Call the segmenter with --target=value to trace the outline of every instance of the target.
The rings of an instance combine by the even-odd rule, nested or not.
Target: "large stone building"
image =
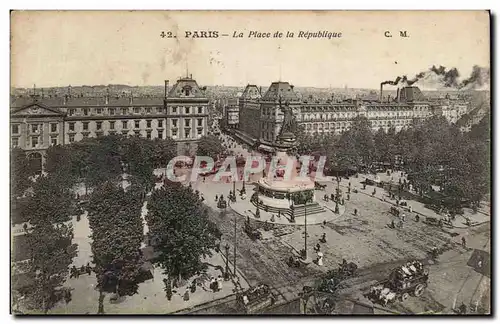
[[[239,99],[239,128],[236,132],[235,135],[243,140],[250,145],[254,145],[258,140],[260,136],[260,127],[259,122],[261,114],[260,97],[261,99],[261,89],[254,85],[247,85]],[[244,124],[240,122],[244,120]]]
[[[108,94],[103,97],[72,96],[69,88],[68,94],[62,97],[36,95],[13,98],[11,105],[10,119],[11,123],[11,146],[20,148],[27,151],[34,158],[43,160],[45,152],[50,145],[67,144],[87,138],[110,134],[137,135],[150,139],[172,137],[177,143],[178,154],[192,154],[196,151],[197,140],[202,136],[207,134],[208,100],[196,81],[190,77],[179,79],[165,97],[138,97],[131,94],[112,96]],[[167,84],[164,91],[167,93]]]
[[[225,127],[228,129],[233,130],[238,128],[239,120],[239,98],[232,98],[227,101],[226,107],[225,105],[224,109]]]
[[[302,100],[298,93],[294,91],[294,87],[287,82],[273,82],[264,95],[260,97],[260,93],[255,85],[248,85],[240,98],[239,131],[237,136],[252,146],[260,143],[259,147],[264,150],[272,151],[283,120],[283,113],[280,108],[280,103],[291,107],[298,123],[303,126],[306,133],[310,135],[334,133],[340,134],[350,128],[354,119],[358,116],[365,116],[370,122],[374,131],[381,128],[386,131],[393,126],[398,131],[411,125],[414,120],[422,120],[435,114],[444,115],[452,122],[456,121],[455,115],[463,114],[464,107],[460,106],[460,111],[456,107],[450,108],[450,102],[431,102],[426,99],[418,87],[404,87],[398,90],[396,98],[383,99],[382,92],[378,98],[368,99],[354,99],[318,101],[312,100]],[[453,110],[458,112],[449,113]],[[249,96],[253,92],[254,96]]]

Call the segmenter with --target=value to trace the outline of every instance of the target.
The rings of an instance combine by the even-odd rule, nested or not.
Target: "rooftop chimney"
[[[109,103],[109,88],[107,88],[106,91],[105,100],[105,104],[108,105]]]
[[[164,80],[164,98],[167,98],[168,90],[168,86],[169,82],[168,80]]]
[[[68,96],[71,97],[71,85],[69,85],[68,88]]]
[[[129,104],[132,105],[133,103],[133,95],[131,90],[129,98]]]
[[[380,90],[379,101],[382,102],[383,100],[383,83],[381,83],[380,86]]]

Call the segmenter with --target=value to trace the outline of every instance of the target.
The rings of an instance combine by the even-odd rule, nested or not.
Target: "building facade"
[[[248,144],[253,145],[258,142],[260,135],[260,127],[259,123],[261,112],[260,106],[261,90],[255,85],[247,85],[239,99],[239,128],[234,134]]]
[[[202,136],[207,134],[208,125],[208,100],[193,78],[182,78],[177,81],[166,97],[137,97],[132,95],[124,96],[85,97],[84,96],[72,97],[69,90],[65,97],[37,96],[14,98],[11,104],[10,122],[11,132],[11,147],[18,147],[27,151],[29,155],[33,153],[39,154],[44,159],[45,151],[52,145],[67,144],[87,138],[115,134],[130,136],[136,135],[151,139],[157,138],[162,139],[169,137],[177,141],[177,149],[179,154],[193,154],[196,149],[197,140]]]
[[[231,129],[237,129],[239,125],[239,99],[237,98],[232,98],[228,100],[227,104],[224,109],[225,113],[225,124],[226,128]]]
[[[418,87],[404,87],[398,90],[396,98],[382,100],[378,98],[370,99],[351,99],[318,101],[311,98],[303,100],[299,94],[294,91],[293,85],[283,81],[273,82],[264,95],[248,99],[248,91],[253,89],[255,92],[257,86],[248,85],[240,98],[239,130],[241,138],[245,137],[253,139],[253,144],[260,143],[262,149],[272,150],[277,137],[280,131],[283,120],[283,113],[279,105],[287,105],[292,108],[298,124],[303,126],[306,133],[310,135],[333,134],[340,134],[350,128],[354,119],[359,116],[365,116],[371,124],[373,130],[377,131],[381,128],[387,132],[392,126],[398,131],[406,127],[410,127],[414,120],[422,120],[430,117],[435,114],[444,115],[443,109],[446,105],[433,103],[427,100]],[[466,109],[465,106],[459,109]]]

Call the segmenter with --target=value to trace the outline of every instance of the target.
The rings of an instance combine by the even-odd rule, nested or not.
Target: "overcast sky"
[[[46,12],[14,12],[11,17],[12,30],[11,45],[11,80],[14,87],[85,85],[107,84],[162,85],[165,78],[174,81],[186,72],[186,66],[200,85],[228,85],[241,86],[252,83],[265,86],[280,79],[298,86],[378,88],[380,82],[405,74],[412,76],[436,64],[457,68],[465,78],[469,75],[473,65],[489,66],[489,15],[484,12],[232,12]],[[263,32],[290,31],[295,33],[294,39],[250,39],[246,37],[251,30]],[[298,39],[297,35],[300,30],[315,32],[319,31],[342,32],[342,37],[337,39]],[[184,31],[209,30],[230,35],[212,39],[186,39]],[[161,31],[172,31],[178,38],[160,38]],[[239,39],[231,38],[234,31],[245,33],[245,38]],[[399,37],[399,30],[406,30],[409,37]],[[390,31],[392,38],[384,37],[384,31]]]

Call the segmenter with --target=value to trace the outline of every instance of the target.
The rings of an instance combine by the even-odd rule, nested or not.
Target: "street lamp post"
[[[233,255],[234,253],[233,259],[234,257],[233,264],[233,276],[236,277],[236,255],[237,237],[237,223],[236,219],[237,217],[238,216],[234,215],[234,246]]]
[[[305,242],[304,249],[304,260],[307,260],[307,199],[304,206],[304,213],[305,219],[304,217],[305,223],[305,239],[304,244]]]
[[[229,255],[229,248],[230,248],[228,244],[227,242],[225,246],[226,254],[226,259],[225,276],[226,281],[229,277],[229,267],[228,263]]]

